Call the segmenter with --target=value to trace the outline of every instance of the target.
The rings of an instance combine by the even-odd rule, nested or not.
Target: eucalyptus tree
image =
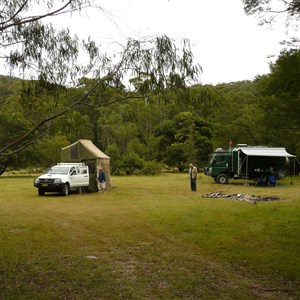
[[[200,166],[207,161],[208,157],[212,150],[211,139],[211,130],[208,124],[199,116],[190,112],[180,112],[179,114],[175,115],[173,119],[166,120],[157,126],[155,130],[156,143],[157,147],[157,159],[163,162],[170,167],[178,167],[179,170],[182,170],[188,166],[190,162],[194,162]]]
[[[275,20],[279,15],[284,15],[288,23],[293,20],[298,21],[300,16],[300,4],[299,0],[242,0],[244,7],[246,13],[250,15],[257,14],[261,17],[263,22],[271,22]]]
[[[227,84],[221,84],[214,87],[214,92],[217,96],[217,101],[207,103],[210,112],[208,116],[207,121],[211,124],[213,148],[228,148],[230,139],[232,140],[234,144],[242,143],[246,143],[254,145],[259,145],[261,142],[261,132],[262,128],[261,123],[261,114],[258,93],[254,83],[249,81],[243,81]]]
[[[300,50],[289,50],[281,54],[275,63],[271,64],[270,68],[271,70],[270,74],[261,77],[257,79],[257,85],[260,91],[262,100],[261,103],[261,107],[263,114],[263,123],[267,130],[265,134],[265,140],[274,145],[283,145],[288,148],[291,152],[300,155],[300,117],[300,88],[299,84],[300,80]]]
[[[214,114],[215,108],[219,105],[222,98],[222,96],[215,87],[208,85],[196,85],[190,88],[190,104],[193,108],[195,112],[200,115],[206,120],[207,120]]]
[[[99,107],[118,101],[118,95],[108,99],[105,94],[99,94],[99,100],[96,104],[92,96],[99,87],[105,84],[123,91],[129,76],[151,79],[151,88],[142,93],[143,98],[153,93],[161,93],[166,89],[171,79],[176,77],[176,85],[183,85],[186,80],[196,80],[201,71],[200,66],[194,63],[192,53],[188,42],[184,41],[180,48],[168,36],[163,36],[140,40],[128,39],[127,44],[122,47],[119,53],[115,53],[110,57],[101,51],[97,44],[89,38],[85,41],[80,41],[77,36],[71,36],[68,28],[57,29],[49,22],[49,18],[55,17],[61,14],[68,14],[92,6],[102,10],[100,6],[96,7],[96,2],[85,0],[63,0],[59,2],[52,0],[0,0],[0,36],[2,57],[11,70],[19,70],[25,77],[30,75],[34,86],[27,85],[19,101],[30,125],[26,132],[16,130],[14,135],[0,144],[0,156],[8,157],[21,151],[49,132],[50,129],[58,118],[79,105],[87,105],[91,107]],[[94,78],[96,83],[89,87],[78,79],[88,75]],[[85,65],[79,64],[79,57],[82,50],[89,56],[89,62]],[[71,85],[75,88],[71,92],[65,85]],[[126,98],[132,91],[127,91]],[[37,7],[39,12],[34,14]]]
[[[263,119],[261,124],[264,129],[260,131],[264,141],[273,145],[285,145],[290,151],[299,155],[300,151],[299,136],[299,106],[300,102],[299,93],[299,83],[300,79],[299,68],[299,51],[300,41],[298,35],[287,41],[282,42],[286,46],[279,56],[275,63],[270,63],[270,74],[263,76],[257,78],[256,82],[262,94],[260,105],[262,109],[261,114]],[[299,31],[300,9],[300,0],[242,0],[244,5],[245,12],[250,15],[258,15],[261,19],[261,24],[267,23],[271,24],[275,21],[279,21],[285,23],[285,30],[292,27],[296,33]]]
[[[0,141],[0,155],[8,157],[17,153],[24,149],[46,134],[50,127],[51,121],[57,116],[61,115],[55,107],[58,107],[58,94],[64,90],[61,86],[69,79],[75,78],[76,63],[79,53],[80,43],[77,37],[71,37],[68,29],[57,30],[45,20],[62,14],[70,13],[88,6],[90,2],[83,0],[72,0],[59,2],[52,0],[39,1],[35,0],[0,0],[0,45],[2,66],[4,65],[10,70],[11,74],[18,73],[28,79],[36,79],[34,88],[29,89],[28,85],[18,97],[15,110],[19,109],[18,113],[22,112],[27,121],[27,127],[21,126],[5,139]],[[93,41],[82,42],[82,48],[88,53],[92,64],[97,49]],[[1,111],[6,110],[2,102],[0,107]]]
[[[247,15],[257,15],[260,20],[260,25],[268,24],[272,26],[274,23],[278,22],[285,25],[284,30],[289,33],[290,37],[288,40],[281,41],[281,44],[285,45],[285,47],[289,49],[298,48],[299,50],[300,42],[297,32],[299,31],[300,8],[300,4],[299,0],[242,0],[244,7],[244,9]],[[294,30],[294,34],[292,33]]]

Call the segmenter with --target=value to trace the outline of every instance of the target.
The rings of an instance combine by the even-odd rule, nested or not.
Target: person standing
[[[105,192],[106,190],[106,181],[105,174],[102,168],[101,169],[100,167],[98,176],[99,186],[100,184],[99,189],[100,187],[99,191]]]
[[[196,191],[196,182],[197,174],[197,170],[196,166],[195,166],[192,164],[190,164],[189,172],[191,185],[191,189],[192,191]]]

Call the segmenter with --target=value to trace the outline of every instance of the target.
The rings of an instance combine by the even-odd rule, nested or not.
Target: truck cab
[[[51,167],[47,170],[40,176],[34,180],[34,185],[38,190],[38,194],[41,196],[48,192],[59,192],[62,196],[67,196],[71,190],[84,191],[88,190],[89,182],[89,171],[88,167],[82,163],[60,163],[56,165]]]
[[[230,164],[230,156],[228,152],[229,151],[225,151],[220,148],[218,148],[213,154],[207,166],[204,170],[205,175],[213,177],[216,182],[219,183],[224,184],[228,183],[229,176],[230,170],[229,168]]]

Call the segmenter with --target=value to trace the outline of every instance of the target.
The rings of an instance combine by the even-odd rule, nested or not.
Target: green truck
[[[285,175],[290,158],[295,158],[295,156],[288,153],[285,148],[279,147],[250,146],[246,144],[238,144],[237,146],[228,150],[224,150],[220,148],[216,149],[204,171],[205,175],[213,177],[216,182],[220,184],[227,184],[230,179],[238,179],[255,180],[258,185],[265,185],[276,184],[278,179],[282,179]]]

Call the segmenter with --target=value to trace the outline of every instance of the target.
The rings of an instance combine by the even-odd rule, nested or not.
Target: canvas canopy
[[[262,162],[269,163],[277,163],[278,165],[283,164],[284,160],[288,160],[288,158],[294,158],[294,176],[295,174],[295,158],[297,158],[293,155],[288,153],[285,148],[279,147],[265,147],[261,146],[251,147],[245,145],[245,146],[238,147],[238,151],[239,149],[244,155],[245,153],[245,157],[239,169],[241,170],[241,166],[245,163],[246,171],[246,175],[248,179],[249,169],[249,161],[251,160],[252,161],[251,165],[253,169],[253,161],[258,161],[259,158],[262,165]],[[263,157],[263,161],[261,160]],[[272,165],[269,166],[272,167]]]
[[[85,162],[89,167],[89,171],[91,176],[90,186],[95,185],[96,179],[98,175],[100,167],[104,170],[106,177],[106,184],[108,189],[111,186],[110,181],[111,183],[110,176],[110,157],[108,156],[93,144],[91,140],[79,139],[78,141],[72,144],[61,149],[61,158],[62,162]]]
[[[285,148],[278,148],[260,147],[247,147],[243,148],[240,148],[241,151],[248,156],[256,156],[275,157],[295,157],[295,156],[288,153]]]

